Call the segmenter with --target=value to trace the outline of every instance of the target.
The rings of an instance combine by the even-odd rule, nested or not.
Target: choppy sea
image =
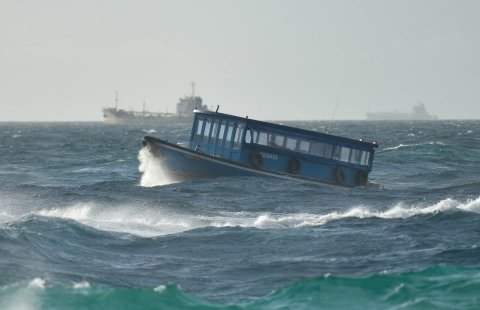
[[[377,140],[379,144],[370,178],[382,185],[382,189],[325,187],[286,180],[257,177],[206,179],[174,183],[164,176],[161,165],[142,150],[142,136],[150,135],[184,144],[188,139],[191,124],[137,125],[108,125],[101,123],[0,123],[0,309],[345,309],[480,309],[480,121],[453,121],[397,122],[338,121],[331,127],[331,133],[354,138]],[[315,130],[323,129],[327,122],[283,122],[289,125]]]

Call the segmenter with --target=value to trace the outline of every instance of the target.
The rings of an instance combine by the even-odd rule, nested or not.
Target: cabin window
[[[279,147],[283,147],[285,139],[285,137],[280,135],[275,135],[275,139],[274,140],[275,144]]]
[[[230,144],[233,138],[233,129],[234,131],[233,123],[229,123],[229,124],[226,135],[225,140],[225,148],[230,148]]]
[[[250,129],[247,129],[246,132],[245,139],[245,143],[251,144],[249,143],[251,143],[253,139],[252,137],[252,133]]]
[[[211,119],[207,119],[205,125],[203,136],[204,136],[204,142],[207,143],[208,143],[209,138],[210,134],[212,120]]]
[[[333,157],[332,156],[333,148],[334,146],[330,144],[325,144],[325,150],[324,157],[329,158]]]
[[[311,154],[323,157],[330,158],[331,158],[332,148],[333,147],[332,145],[321,142],[313,142],[311,145],[310,152]]]
[[[335,160],[340,160],[340,156],[341,148],[343,147],[336,145],[338,146],[334,146],[333,151],[332,159],[333,158]]]
[[[324,156],[326,144],[321,142],[313,142],[311,146],[310,153],[314,155],[321,156],[323,157]]]
[[[229,123],[231,124],[228,124],[227,128],[227,132],[225,137],[226,141],[230,141],[232,140],[233,128],[233,124]]]
[[[355,149],[352,149],[351,157],[350,158],[350,162],[357,164],[361,164],[362,162],[362,156],[364,152],[364,151],[359,150]]]
[[[352,149],[351,152],[349,162],[356,164],[359,164],[360,162],[358,159],[358,154],[360,154],[360,159],[361,161],[361,153],[362,151],[356,149]]]
[[[262,145],[267,145],[268,140],[268,136],[267,133],[263,132],[259,132],[258,141],[257,139],[257,144]]]
[[[225,131],[227,124],[227,123],[224,119],[221,124],[218,139],[218,144],[216,144],[220,147],[223,147],[223,142],[225,138]]]
[[[213,122],[212,129],[211,137],[209,141],[210,144],[215,144],[215,141],[217,137],[218,132],[218,128],[219,122],[218,120],[214,120]]]
[[[340,161],[348,162],[349,161],[350,153],[351,149],[347,147],[341,147],[340,156]]]
[[[287,138],[286,141],[285,147],[288,149],[293,150],[295,150],[297,145],[297,139],[291,138]]]
[[[258,143],[258,140],[259,136],[258,131],[254,130],[252,130],[252,142],[254,143]]]
[[[285,137],[281,135],[272,134],[268,134],[268,143],[267,145],[271,147],[276,147],[280,148],[283,147]]]
[[[203,119],[199,119],[197,122],[197,127],[195,136],[198,137],[200,137],[201,136],[203,127],[204,121]]]
[[[361,163],[364,165],[368,165],[369,163],[370,156],[370,152],[364,151],[362,155],[362,159]]]
[[[236,130],[234,144],[234,149],[240,149],[242,142],[243,128],[243,124],[239,124]]]
[[[357,153],[355,155],[355,162],[359,164],[363,163],[362,162],[362,157],[364,153],[367,153],[364,151],[357,150]]]
[[[310,142],[306,141],[300,141],[298,149],[301,152],[309,153],[308,152],[310,148]]]

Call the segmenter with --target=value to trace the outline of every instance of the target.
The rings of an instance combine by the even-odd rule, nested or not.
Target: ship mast
[[[191,85],[192,85],[192,97],[196,96],[195,95],[195,84],[193,81]]]
[[[116,91],[115,94],[115,110],[119,109],[118,108],[118,91]]]

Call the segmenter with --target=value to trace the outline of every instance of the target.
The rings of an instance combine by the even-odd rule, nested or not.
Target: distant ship
[[[144,102],[142,111],[135,111],[119,109],[118,106],[118,93],[116,93],[115,102],[115,107],[111,108],[103,108],[103,115],[105,122],[112,124],[141,123],[151,123],[174,122],[191,122],[194,115],[193,110],[208,111],[207,105],[203,105],[202,97],[195,96],[194,89],[194,83],[192,83],[192,95],[180,98],[176,106],[176,113],[170,113],[152,112],[146,111]]]
[[[412,107],[412,113],[398,112],[386,112],[366,113],[366,119],[369,120],[437,120],[438,117],[429,114],[426,110],[425,104],[420,103]]]

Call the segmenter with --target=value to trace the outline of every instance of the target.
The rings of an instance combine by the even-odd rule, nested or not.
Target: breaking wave
[[[408,148],[426,145],[445,145],[445,143],[441,142],[435,142],[431,141],[431,142],[422,143],[410,144],[400,144],[396,146],[392,147],[387,147],[380,150],[381,151],[390,151],[404,148]]]
[[[356,206],[343,212],[335,211],[324,214],[302,213],[284,213],[280,214],[268,212],[228,212],[224,211],[206,214],[198,213],[187,210],[176,210],[159,206],[154,207],[146,206],[119,206],[111,207],[93,204],[78,204],[70,207],[45,209],[35,213],[41,216],[70,219],[101,230],[128,233],[145,237],[150,237],[177,233],[194,229],[209,227],[249,227],[261,229],[284,229],[320,226],[330,222],[351,218],[359,218],[404,219],[419,215],[424,215],[450,211],[473,212],[480,213],[480,196],[476,199],[462,203],[450,198],[444,199],[433,205],[415,205],[407,206],[401,203],[382,211],[363,206]]]

